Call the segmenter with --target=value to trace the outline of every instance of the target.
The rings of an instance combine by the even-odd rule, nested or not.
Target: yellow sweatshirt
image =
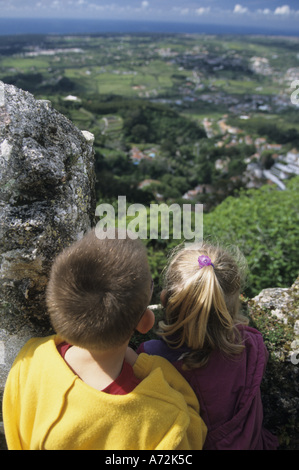
[[[199,415],[199,405],[194,393],[188,384],[170,363],[161,357],[140,354],[133,368],[135,375],[143,381],[128,395],[111,395],[97,390],[86,384],[74,374],[57,351],[56,346],[61,341],[56,335],[45,338],[36,338],[29,341],[19,353],[8,376],[3,399],[4,427],[9,450],[169,450],[176,449],[185,450],[202,449],[206,433],[206,427]]]

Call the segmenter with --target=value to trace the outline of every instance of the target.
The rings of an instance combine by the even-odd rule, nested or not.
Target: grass
[[[136,94],[132,88],[132,77],[128,77],[120,75],[105,73],[96,78],[96,82],[97,90],[99,94],[118,94],[124,96],[135,96]]]
[[[84,48],[85,54],[61,54],[54,56],[25,57],[17,54],[9,57],[0,55],[0,77],[22,73],[42,73],[44,80],[50,83],[61,77],[68,77],[75,85],[74,91],[57,91],[63,97],[70,93],[82,98],[91,95],[117,95],[129,98],[141,98],[152,99],[162,97],[168,97],[174,100],[183,98],[183,93],[188,89],[190,94],[193,90],[193,86],[185,87],[188,80],[192,82],[193,66],[201,76],[201,82],[207,86],[201,93],[217,93],[222,92],[236,96],[249,95],[273,96],[279,94],[282,86],[274,81],[272,76],[266,77],[255,75],[248,77],[245,69],[237,74],[229,67],[215,73],[210,71],[207,75],[192,58],[194,53],[206,51],[213,55],[229,54],[232,58],[235,54],[247,63],[252,56],[266,57],[276,66],[275,71],[280,73],[281,69],[280,64],[285,61],[289,66],[296,67],[297,62],[295,46],[286,40],[280,39],[272,40],[265,38],[221,37],[200,35],[191,37],[179,36],[160,37],[151,35],[139,37],[125,36],[84,38],[59,36],[47,38],[47,48],[76,46]],[[227,110],[226,104],[188,103],[188,109],[182,107],[182,112],[199,120],[205,117],[219,119]],[[89,118],[83,110],[71,111],[71,118],[84,125],[89,123]],[[175,51],[180,55],[168,57],[159,56],[158,51],[163,48]],[[186,53],[190,55],[192,65],[188,68],[188,61]],[[288,116],[279,116],[281,125]],[[180,62],[183,53],[187,64]],[[296,122],[293,127],[297,127]]]
[[[0,62],[0,66],[4,71],[8,69],[15,69],[20,72],[26,73],[33,70],[41,72],[45,70],[49,67],[49,61],[47,58],[37,57],[30,57],[26,58],[18,57],[12,56],[14,57],[8,57],[2,58]]]

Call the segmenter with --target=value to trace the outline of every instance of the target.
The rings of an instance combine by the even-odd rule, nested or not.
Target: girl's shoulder
[[[236,324],[236,326],[239,332],[244,340],[249,339],[251,339],[259,342],[263,342],[263,338],[261,332],[254,328],[245,324],[241,324]]]
[[[254,328],[244,324],[236,325],[241,335],[242,341],[245,347],[246,353],[248,355],[255,356],[261,360],[262,357],[267,363],[269,356],[269,354],[267,349],[261,332]]]
[[[152,355],[156,355],[161,356],[167,359],[168,361],[173,362],[177,361],[182,355],[188,351],[188,349],[183,347],[182,348],[174,349],[170,348],[167,344],[162,338],[157,340],[150,340],[141,344],[136,352],[139,354],[143,352]]]

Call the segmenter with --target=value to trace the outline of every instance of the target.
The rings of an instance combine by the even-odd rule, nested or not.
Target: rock
[[[53,109],[49,101],[37,100],[29,93],[0,82],[0,332],[0,391],[4,386],[7,374],[16,355],[27,339],[33,336],[50,334],[51,330],[44,302],[49,270],[56,254],[83,235],[94,223],[95,203],[95,187],[93,136],[89,132],[83,133],[78,129],[65,117]]]
[[[7,450],[6,443],[4,428],[3,424],[4,423],[0,422],[0,451],[3,450]]]
[[[262,386],[262,393],[264,406],[265,426],[278,436],[281,449],[299,450],[299,328],[299,277],[290,289],[278,288],[266,289],[253,299],[248,302],[248,311],[252,326],[256,327],[263,335],[270,356]]]

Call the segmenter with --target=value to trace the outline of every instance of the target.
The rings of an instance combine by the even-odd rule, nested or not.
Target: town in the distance
[[[133,34],[127,35],[107,35],[41,36],[6,36],[1,38],[0,53],[0,79],[32,93],[36,98],[50,100],[55,108],[67,116],[82,130],[88,130],[95,135],[96,170],[101,176],[97,191],[99,198],[115,199],[120,194],[126,194],[130,202],[169,201],[183,202],[187,200],[204,204],[205,212],[210,210],[239,188],[258,188],[265,184],[276,185],[278,190],[284,190],[286,180],[299,173],[299,38],[255,36],[230,36],[174,34]]]

